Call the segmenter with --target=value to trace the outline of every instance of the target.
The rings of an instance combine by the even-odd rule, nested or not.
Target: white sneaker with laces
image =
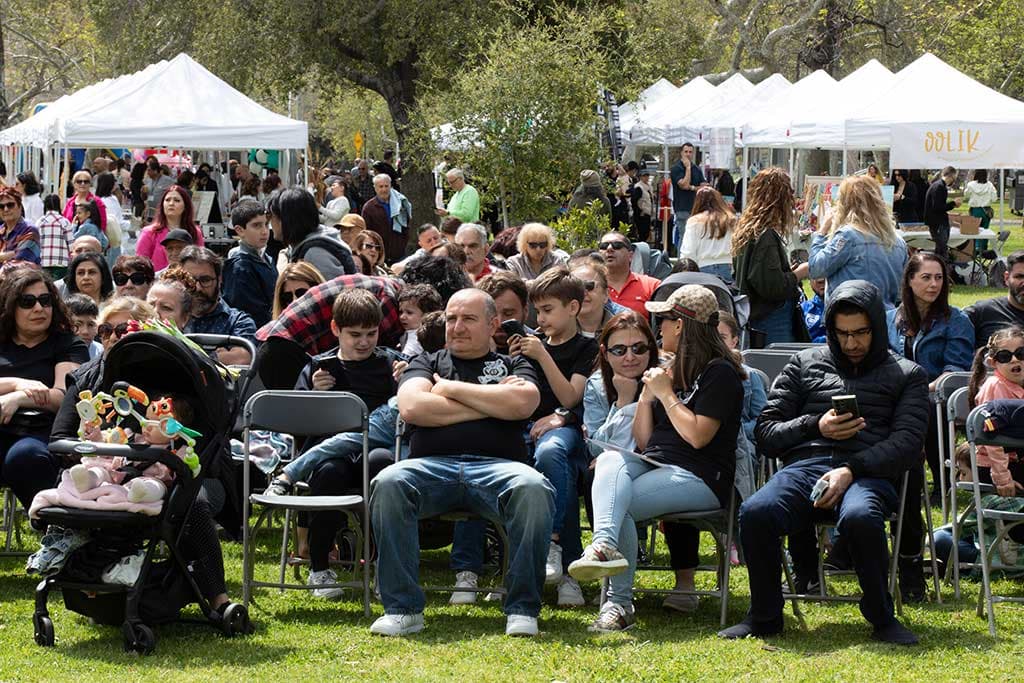
[[[375,620],[370,629],[372,634],[390,637],[404,636],[419,632],[424,629],[424,616],[422,612],[417,614],[386,614]]]
[[[524,615],[512,614],[507,616],[506,631],[506,636],[523,637],[534,637],[538,635],[539,631],[537,618]]]
[[[545,574],[545,584],[553,584],[559,581],[563,577],[562,556],[562,547],[555,542],[551,541],[546,561]]]
[[[337,583],[337,575],[333,569],[325,569],[327,570],[311,571],[307,583],[309,586],[316,586]],[[344,589],[340,587],[334,587],[330,588],[317,588],[311,591],[313,596],[321,599],[336,600],[341,598],[344,593]]]
[[[579,581],[590,581],[621,573],[627,569],[629,564],[625,557],[615,548],[606,543],[592,543],[585,548],[582,556],[570,564],[568,570],[571,576]]]
[[[576,607],[585,605],[585,600],[579,583],[574,578],[564,574],[558,585],[557,594],[557,603],[559,607]]]
[[[456,579],[455,586],[458,588],[478,588],[478,575],[471,571],[461,571],[456,574]],[[474,591],[456,591],[451,594],[449,603],[453,605],[468,604],[476,603],[478,593]]]

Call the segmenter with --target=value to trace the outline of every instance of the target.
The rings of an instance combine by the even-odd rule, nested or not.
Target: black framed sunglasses
[[[597,281],[593,280],[582,280],[586,292],[590,292],[595,290],[597,286]]]
[[[117,286],[123,286],[130,282],[135,285],[142,285],[153,281],[143,273],[139,272],[134,272],[130,274],[120,273],[114,274],[113,279]]]
[[[88,179],[77,179],[72,182],[76,185],[88,185],[92,182]]]
[[[53,305],[53,297],[48,293],[39,295],[25,294],[19,295],[16,301],[18,307],[25,310],[30,310],[34,308],[37,303],[44,308],[51,308]]]
[[[103,323],[98,326],[97,333],[100,338],[104,340],[108,339],[113,334],[119,339],[125,335],[128,329],[128,322],[124,322],[113,326],[108,323]]]
[[[625,355],[627,351],[629,351],[638,356],[648,353],[651,347],[645,342],[638,342],[628,346],[623,344],[614,345],[608,348],[607,351],[611,356],[621,357]]]
[[[1008,363],[1015,359],[1024,361],[1024,346],[1023,346],[1011,352],[1010,350],[1002,349],[992,354],[991,356],[997,363]]]
[[[379,251],[383,248],[375,243],[371,242],[365,242],[361,249],[368,250],[372,250]]]
[[[611,241],[601,242],[598,246],[598,251],[604,251],[610,248],[616,251],[624,249],[627,249],[629,245],[622,241],[617,240],[615,241]]]
[[[527,244],[529,248],[536,249],[542,249],[547,248],[549,242],[545,241],[539,242],[528,241]]]
[[[0,203],[0,210],[8,210],[16,208],[19,205],[15,202],[6,202],[4,203]]]
[[[284,306],[290,305],[294,300],[299,298],[306,294],[309,290],[308,288],[300,288],[290,292],[282,292],[280,296],[281,302]]]

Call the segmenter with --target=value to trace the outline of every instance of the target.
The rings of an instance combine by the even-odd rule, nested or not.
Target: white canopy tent
[[[835,99],[841,96],[838,82],[823,70],[816,70],[776,96],[764,102],[762,106],[747,110],[741,126],[741,144],[745,147],[764,147],[783,148],[790,147],[786,138],[786,134],[796,113],[816,103]]]
[[[620,130],[627,134],[645,111],[655,106],[660,101],[678,90],[676,86],[666,79],[661,78],[639,94],[636,100],[619,105],[619,120]]]
[[[659,100],[642,113],[629,131],[628,141],[635,145],[661,145],[682,144],[682,140],[669,139],[668,130],[674,122],[681,120],[685,115],[702,105],[715,91],[716,87],[701,76],[691,80],[673,92]]]
[[[752,92],[757,87],[739,73],[732,76],[718,86],[712,96],[708,97],[701,105],[671,126],[672,134],[678,139],[691,141],[699,145],[708,139],[709,129],[718,127],[718,120],[714,117],[714,113],[720,111],[722,107]]]

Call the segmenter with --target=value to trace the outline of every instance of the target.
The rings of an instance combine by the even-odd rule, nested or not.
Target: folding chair
[[[757,456],[758,466],[755,475],[755,487],[760,488],[774,474],[775,468],[775,460],[766,458],[758,451]],[[760,378],[765,388],[766,394],[771,388],[772,382],[768,375],[764,371],[752,366],[748,367]],[[752,447],[757,448],[757,443],[751,443]]]
[[[983,405],[971,411],[966,420],[966,432],[970,449],[972,476],[972,485],[982,569],[983,590],[979,594],[977,613],[979,617],[983,616],[983,611],[987,611],[989,630],[991,636],[996,636],[994,609],[995,602],[1011,602],[1024,603],[1024,597],[993,595],[991,583],[992,553],[1005,538],[1011,529],[1024,523],[1024,512],[1016,512],[987,508],[983,505],[982,488],[978,480],[977,449],[978,445],[995,446],[1024,453],[1024,439],[1015,439],[989,434],[984,431],[984,423],[987,416]],[[984,526],[986,518],[1003,523],[991,545],[986,545]]]
[[[935,391],[932,397],[935,409],[935,420],[938,432],[940,490],[942,494],[941,504],[943,523],[949,521],[949,509],[955,509],[955,460],[952,455],[955,450],[955,439],[951,438],[947,441],[947,405],[952,394],[957,390],[968,386],[970,378],[970,373],[964,372],[953,372],[942,376],[937,381]],[[947,482],[945,466],[948,458],[954,465],[949,469],[950,477]],[[954,500],[946,499],[951,494]]]
[[[763,350],[774,351],[784,351],[795,352],[809,348],[813,348],[825,346],[825,343],[799,342],[774,342],[776,343],[771,343]]]
[[[960,567],[958,542],[961,528],[967,515],[974,509],[973,500],[961,514],[957,510],[957,491],[973,491],[973,482],[957,482],[957,471],[955,455],[956,431],[965,427],[970,410],[969,405],[969,392],[966,386],[952,392],[946,403],[946,423],[948,432],[949,456],[949,475],[952,482],[950,500],[950,518],[953,541],[951,552],[951,559],[947,564],[945,580],[950,580],[951,572],[955,601],[960,599]],[[985,484],[978,484],[987,493],[993,492],[995,487]]]
[[[716,547],[717,565],[713,567],[705,566],[698,566],[697,571],[715,571],[717,583],[714,590],[675,590],[648,588],[634,586],[633,593],[666,594],[675,594],[714,597],[720,599],[720,625],[724,627],[726,623],[729,593],[730,559],[730,549],[733,545],[738,507],[738,497],[734,487],[730,494],[729,507],[705,511],[671,513],[659,516],[652,521],[678,523],[692,526],[701,531],[710,531]],[[607,576],[602,582],[601,603],[604,604],[609,583]],[[670,567],[658,566],[647,566],[643,570],[670,570]],[[725,535],[724,541],[719,533],[724,527]],[[652,540],[655,533],[652,529]],[[656,524],[653,529],[658,529]]]
[[[13,549],[21,546],[21,529],[18,522],[19,506],[17,499],[11,489],[5,488],[3,492],[3,499],[2,520],[0,520],[0,533],[4,533],[4,544],[3,549],[0,553],[0,557],[26,557],[31,553]]]
[[[834,527],[837,522],[834,516],[830,519],[816,521],[815,525],[818,539],[818,565],[819,593],[796,594],[791,570],[784,557],[783,566],[789,592],[784,594],[784,599],[792,602],[795,615],[803,625],[803,615],[799,607],[799,600],[822,602],[855,602],[860,600],[860,596],[838,595],[831,595],[827,593],[826,576],[849,575],[852,570],[826,571],[824,567],[824,549],[828,529]],[[902,477],[897,510],[889,517],[891,546],[888,585],[890,594],[894,597],[897,613],[902,616],[902,602],[897,583],[899,550],[903,527],[903,516],[909,477],[909,470]]]
[[[309,590],[314,588],[363,587],[364,615],[370,617],[370,520],[368,506],[369,476],[368,449],[368,411],[364,402],[357,396],[347,392],[294,391],[262,391],[251,397],[246,404],[243,413],[244,440],[243,489],[246,494],[243,501],[243,604],[248,605],[254,587]],[[347,512],[359,511],[363,513],[362,538],[362,581],[313,586],[284,582],[283,573],[279,582],[256,581],[253,577],[255,554],[254,536],[259,527],[250,525],[250,509],[252,505],[286,510],[286,534],[290,518],[288,511],[320,512],[337,510]],[[361,430],[363,437],[362,468],[362,495],[312,496],[250,494],[250,432],[254,429],[262,429],[300,436],[311,436]],[[282,555],[286,552],[287,538],[282,539]]]
[[[742,352],[744,363],[749,366],[765,373],[770,381],[765,386],[770,389],[775,380],[796,352],[789,350],[775,350],[763,349],[757,350],[749,349]]]

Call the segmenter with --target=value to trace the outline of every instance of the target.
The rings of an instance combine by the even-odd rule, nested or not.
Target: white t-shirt
[[[680,250],[680,258],[692,258],[701,267],[719,264],[732,264],[731,245],[732,230],[727,231],[721,239],[711,239],[705,235],[705,219],[706,213],[702,213],[688,218]]]

